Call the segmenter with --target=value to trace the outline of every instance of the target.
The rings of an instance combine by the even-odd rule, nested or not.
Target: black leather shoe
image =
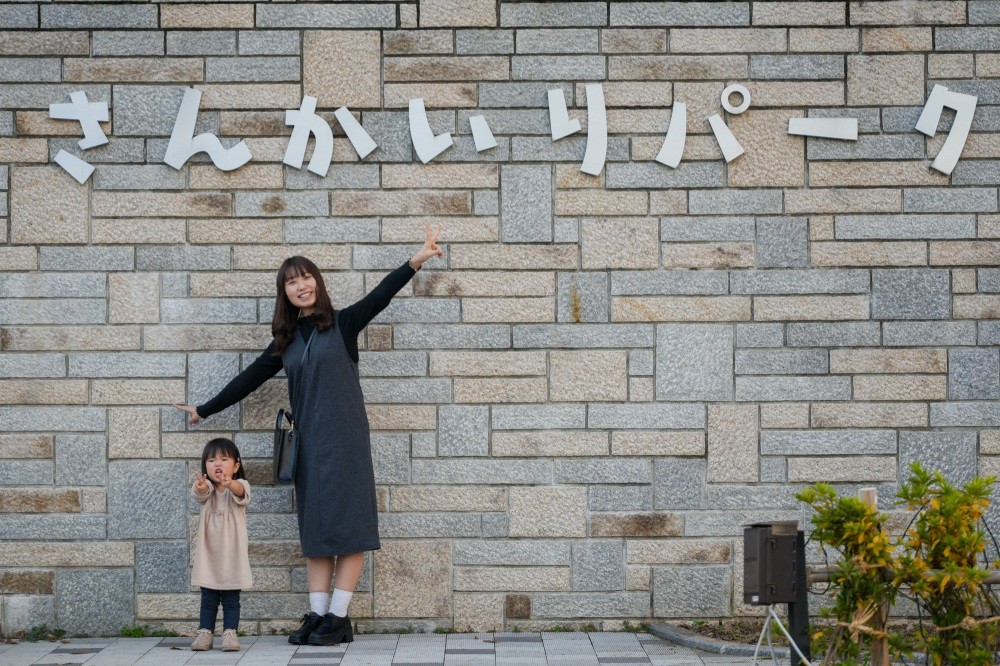
[[[312,633],[323,622],[323,617],[314,612],[304,614],[301,626],[296,630],[290,633],[288,637],[288,643],[296,645],[301,645],[306,644]]]
[[[330,613],[323,615],[321,624],[313,630],[308,639],[308,645],[328,646],[352,642],[353,640],[352,624],[349,616],[338,617]]]

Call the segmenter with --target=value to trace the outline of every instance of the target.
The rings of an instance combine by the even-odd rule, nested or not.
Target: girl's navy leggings
[[[240,617],[240,590],[217,590],[201,587],[200,628],[210,629],[214,632],[216,624],[216,619],[218,608],[221,602],[223,610],[223,629],[237,629]]]

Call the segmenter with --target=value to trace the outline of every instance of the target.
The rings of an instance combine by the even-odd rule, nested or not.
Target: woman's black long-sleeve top
[[[368,295],[352,305],[335,312],[335,325],[340,331],[350,356],[356,364],[359,359],[357,336],[371,320],[387,307],[393,297],[415,275],[415,270],[407,262],[386,276]],[[264,352],[250,365],[209,401],[196,407],[199,417],[206,418],[240,401],[280,371],[283,366],[282,357],[273,355],[276,344],[272,341]],[[298,325],[303,335],[307,339],[316,326],[311,316],[300,317]]]

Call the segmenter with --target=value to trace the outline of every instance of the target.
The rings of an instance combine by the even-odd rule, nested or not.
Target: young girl
[[[208,650],[212,648],[218,608],[221,602],[223,609],[222,651],[240,651],[237,634],[240,612],[240,590],[252,586],[252,577],[249,564],[246,507],[250,500],[250,487],[245,477],[238,448],[232,440],[217,437],[207,443],[202,453],[201,470],[192,488],[192,495],[202,506],[199,522],[192,578],[192,584],[201,587],[200,629],[191,650]]]

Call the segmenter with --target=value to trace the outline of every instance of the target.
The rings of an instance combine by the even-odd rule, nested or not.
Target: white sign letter
[[[435,137],[430,127],[425,110],[423,98],[417,98],[409,100],[409,124],[412,143],[420,160],[425,164],[452,145],[452,139],[449,132]]]
[[[945,142],[931,167],[949,176],[957,164],[967,139],[977,103],[977,97],[970,95],[949,91],[945,86],[936,84],[928,98],[920,117],[915,127],[920,132],[932,138],[935,134],[944,106],[956,110],[956,116]]]
[[[586,86],[588,117],[587,144],[581,171],[593,175],[599,175],[604,166],[607,152],[607,132],[608,134],[606,110],[602,84],[589,84]]]
[[[310,133],[315,136],[314,150],[308,166],[308,170],[322,177],[326,176],[332,160],[333,148],[333,133],[328,124],[315,113],[317,98],[305,95],[298,110],[285,110],[285,124],[293,126],[291,137],[284,156],[283,163],[297,169],[301,169]]]
[[[70,95],[72,103],[66,104],[52,104],[49,108],[49,116],[54,119],[67,119],[80,121],[85,137],[77,143],[82,149],[86,149],[109,143],[107,138],[99,124],[109,119],[108,102],[88,102],[87,96],[84,91],[77,91]]]
[[[229,149],[224,148],[218,137],[207,132],[194,137],[194,131],[202,92],[187,87],[167,148],[163,162],[179,170],[192,155],[201,152],[206,152],[216,167],[224,171],[231,171],[247,163],[253,157],[244,141]]]

